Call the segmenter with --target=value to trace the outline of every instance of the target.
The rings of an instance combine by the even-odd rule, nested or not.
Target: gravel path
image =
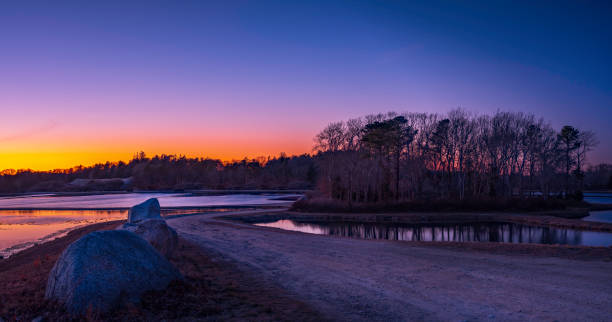
[[[560,258],[541,258],[526,256],[495,255],[482,252],[457,251],[434,247],[414,246],[407,242],[369,241],[306,234],[220,221],[211,218],[219,214],[209,214],[171,219],[167,221],[183,237],[238,264],[241,269],[253,271],[269,282],[275,283],[333,320],[403,321],[408,320],[516,320],[603,321],[612,319],[612,262],[571,260]]]

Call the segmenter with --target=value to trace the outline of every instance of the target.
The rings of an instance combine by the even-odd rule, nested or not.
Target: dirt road
[[[573,321],[578,320],[603,321],[612,319],[612,262],[571,260],[562,258],[498,255],[481,252],[459,251],[436,247],[424,247],[405,242],[369,241],[306,234],[220,221],[212,218],[218,214],[172,218],[168,222],[181,236],[198,244],[205,249],[234,262],[242,269],[252,271],[271,283],[275,283],[333,320],[377,320],[381,321],[432,320],[470,321],[479,320],[546,320]]]

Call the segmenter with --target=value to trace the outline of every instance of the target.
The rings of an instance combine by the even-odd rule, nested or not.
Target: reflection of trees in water
[[[306,226],[322,230],[325,234],[339,236],[366,239],[378,239],[412,241],[442,241],[469,242],[473,241],[488,242],[557,244],[579,245],[582,241],[582,235],[580,231],[543,227],[535,227],[517,224],[503,223],[483,223],[433,226],[427,225],[409,226],[374,224],[344,223],[306,224],[301,223],[297,226]]]

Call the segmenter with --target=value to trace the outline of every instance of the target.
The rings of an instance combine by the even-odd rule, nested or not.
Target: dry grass
[[[30,320],[39,316],[51,321],[62,320],[85,320],[89,321],[104,320],[127,321],[190,320],[321,320],[320,316],[304,304],[291,298],[286,292],[271,285],[267,285],[257,279],[236,269],[232,264],[210,255],[198,247],[181,240],[177,253],[171,260],[185,276],[185,281],[174,281],[166,290],[148,292],[143,295],[140,303],[133,305],[127,305],[109,313],[101,314],[91,311],[83,316],[73,317],[68,315],[62,305],[44,300],[44,293],[49,272],[65,247],[87,233],[98,230],[114,229],[119,222],[92,225],[76,230],[64,237],[36,246],[0,262],[0,317],[8,321]]]
[[[371,213],[375,212],[382,213],[415,212],[463,212],[484,211],[507,212],[536,212],[573,218],[580,218],[587,215],[590,206],[587,202],[573,200],[533,198],[523,199],[504,199],[454,200],[422,200],[379,203],[348,203],[343,201],[320,198],[300,199],[293,204],[291,210],[303,212],[332,213]]]

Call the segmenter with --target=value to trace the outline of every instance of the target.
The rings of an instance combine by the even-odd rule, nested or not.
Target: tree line
[[[10,169],[0,172],[0,193],[9,193],[43,191],[100,191],[123,190],[172,190],[176,191],[194,189],[307,189],[313,188],[316,178],[315,164],[310,155],[290,156],[282,154],[276,157],[249,159],[227,162],[216,159],[202,158],[191,158],[173,155],[158,155],[148,158],[144,152],[138,152],[130,161],[108,162],[86,167],[78,166],[72,168],[49,171],[15,170]],[[76,179],[89,179],[85,185],[74,184]],[[124,178],[129,178],[127,186]]]
[[[459,108],[446,114],[418,113],[394,113],[376,114],[329,124],[315,136],[313,153],[294,156],[263,157],[226,162],[216,159],[166,155],[147,156],[144,152],[136,153],[130,161],[110,162],[49,171],[15,170],[9,169],[0,172],[0,193],[11,193],[43,191],[164,190],[217,189],[314,189],[319,196],[345,203],[383,203],[420,200],[469,200],[522,198],[538,196],[578,197],[584,189],[612,189],[612,165],[604,164],[585,168],[587,155],[598,143],[592,132],[569,126],[556,130],[547,122],[530,114],[497,111],[494,115],[475,115]]]
[[[530,114],[499,111],[492,115],[475,115],[462,109],[455,109],[444,115],[432,113],[395,113],[377,114],[328,124],[315,138],[315,149],[321,177],[317,187],[323,196],[349,203],[373,203],[399,201],[442,199],[448,200],[522,198],[537,196],[558,196],[579,198],[585,186],[585,162],[588,154],[598,143],[594,133],[567,125],[556,131],[547,122]]]

